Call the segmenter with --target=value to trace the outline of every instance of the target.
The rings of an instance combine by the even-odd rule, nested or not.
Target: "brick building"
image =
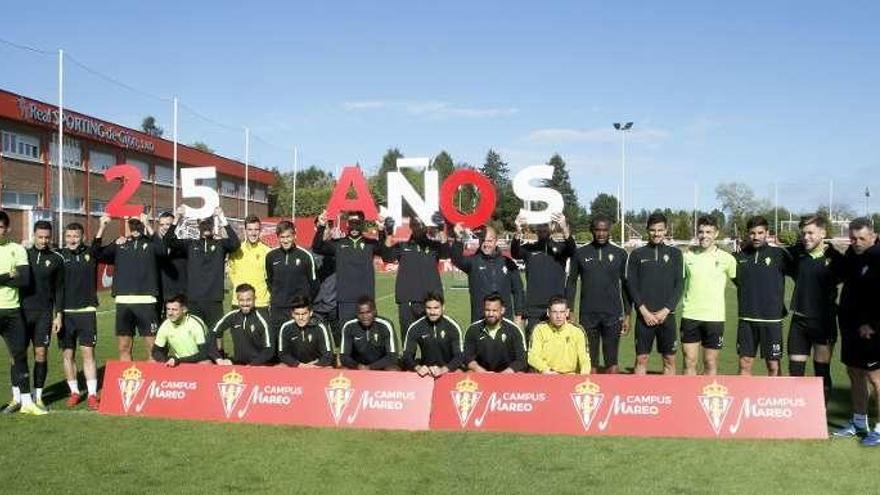
[[[171,211],[173,183],[173,143],[168,140],[64,109],[64,192],[63,219],[65,224],[76,220],[86,226],[87,238],[94,234],[98,221],[108,202],[120,189],[120,181],[108,182],[102,174],[113,165],[123,163],[134,165],[142,174],[141,184],[128,203],[144,205],[146,213],[152,218],[164,211]],[[32,223],[39,219],[50,219],[57,223],[58,182],[57,151],[58,107],[9,92],[0,89],[0,133],[2,137],[0,154],[0,205],[11,217],[12,237],[17,240],[29,239]],[[199,182],[218,190],[222,209],[230,219],[243,218],[245,198],[245,167],[243,163],[178,144],[178,167],[216,167],[217,179]],[[248,172],[250,198],[247,212],[265,218],[268,214],[268,191],[274,180],[274,175],[267,170],[250,166]],[[120,233],[121,222],[114,222],[105,238],[111,239]],[[190,206],[199,206],[200,200],[188,200],[195,202]],[[182,203],[178,187],[178,205]]]

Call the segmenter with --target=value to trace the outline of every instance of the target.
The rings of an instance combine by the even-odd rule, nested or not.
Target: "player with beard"
[[[327,240],[324,235],[328,220],[326,209],[318,217],[318,224],[312,245],[312,251],[316,254],[335,258],[336,280],[337,319],[343,324],[355,318],[358,312],[358,302],[363,296],[375,301],[375,271],[373,259],[381,254],[381,245],[384,241],[384,230],[380,230],[378,240],[364,237],[365,220],[363,212],[357,211],[348,213],[347,235],[341,239]]]
[[[532,330],[539,322],[546,318],[549,298],[565,293],[566,279],[566,264],[577,248],[563,213],[552,214],[551,224],[542,224],[535,226],[536,242],[522,243],[524,219],[517,217],[516,230],[511,246],[511,257],[525,261],[526,271],[526,323],[525,328],[526,338],[530,339]],[[553,225],[557,226],[563,237],[562,241],[555,240],[551,237]]]
[[[440,259],[450,258],[449,246],[442,228],[436,240],[429,238],[429,229],[418,217],[411,217],[410,222],[411,235],[408,241],[395,242],[392,237],[394,222],[392,218],[387,218],[384,223],[386,235],[381,254],[386,263],[399,263],[395,283],[395,298],[398,306],[400,329],[404,333],[413,322],[425,315],[424,300],[429,293],[443,294],[443,288],[437,266]],[[439,214],[435,214],[433,221],[442,225],[443,221]]]
[[[598,367],[600,345],[602,351],[605,373],[613,374],[619,372],[618,361],[620,337],[628,331],[630,302],[625,289],[627,254],[625,250],[610,243],[610,231],[612,224],[609,218],[597,216],[591,220],[590,228],[593,238],[592,242],[578,249],[572,258],[571,271],[568,282],[567,297],[570,302],[574,300],[578,282],[580,281],[579,323],[586,330],[594,374]]]
[[[444,313],[444,299],[442,295],[437,293],[430,293],[425,296],[423,303],[426,315],[411,324],[406,331],[402,359],[402,365],[404,370],[414,370],[421,377],[429,376],[437,378],[451,371],[457,371],[462,367],[463,337],[460,326],[454,320]],[[415,358],[417,349],[421,358]]]
[[[505,310],[503,299],[498,293],[488,294],[483,299],[483,318],[471,324],[465,334],[463,359],[468,370],[478,372],[493,372],[508,373],[525,372],[527,367],[527,347],[524,333],[517,324],[503,317]]]

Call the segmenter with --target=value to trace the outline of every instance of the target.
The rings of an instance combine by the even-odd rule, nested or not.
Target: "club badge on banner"
[[[382,372],[235,366],[182,365],[176,368],[168,368],[159,364],[108,362],[100,412],[115,415],[136,415],[173,418],[337,427],[420,430],[428,429],[433,383],[413,375]]]
[[[658,437],[779,438],[828,438],[821,378],[770,378],[727,376],[708,377],[620,376],[565,376],[474,374],[455,373],[443,377],[435,383],[431,428],[449,430],[476,430],[589,435],[649,436]]]

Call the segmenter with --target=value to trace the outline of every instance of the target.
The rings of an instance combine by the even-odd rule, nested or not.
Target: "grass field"
[[[802,441],[735,441],[573,437],[478,433],[348,431],[274,426],[206,423],[138,418],[104,417],[80,407],[69,411],[62,405],[67,394],[55,341],[50,356],[50,373],[44,397],[53,413],[44,417],[0,416],[0,440],[7,454],[0,456],[3,493],[53,493],[77,490],[131,493],[279,492],[284,493],[439,493],[462,492],[501,493],[637,493],[843,493],[880,493],[880,477],[870,474],[877,471],[880,450],[861,449],[854,440]],[[829,424],[836,427],[849,415],[848,382],[842,364],[833,363],[835,389],[829,408]],[[100,314],[98,354],[102,361],[116,357],[112,307],[105,294]],[[445,277],[448,311],[462,323],[469,312],[464,280]],[[379,312],[396,323],[392,275],[378,276]],[[720,373],[736,373],[735,318],[728,319]],[[0,397],[7,397],[9,362],[5,350],[0,356]],[[634,357],[632,334],[621,342],[621,366],[630,367]],[[735,295],[731,287],[728,293],[728,315],[735,315]],[[659,358],[652,356],[651,370],[660,370]],[[135,355],[145,357],[143,348]],[[759,374],[764,364],[756,363]]]

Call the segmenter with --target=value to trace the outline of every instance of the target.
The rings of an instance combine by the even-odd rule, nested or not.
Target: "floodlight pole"
[[[621,246],[625,245],[625,219],[626,181],[626,133],[632,130],[633,122],[629,122],[623,123],[617,122],[613,124],[615,130],[620,131],[621,135],[621,186],[619,202],[620,206],[620,238]]]

